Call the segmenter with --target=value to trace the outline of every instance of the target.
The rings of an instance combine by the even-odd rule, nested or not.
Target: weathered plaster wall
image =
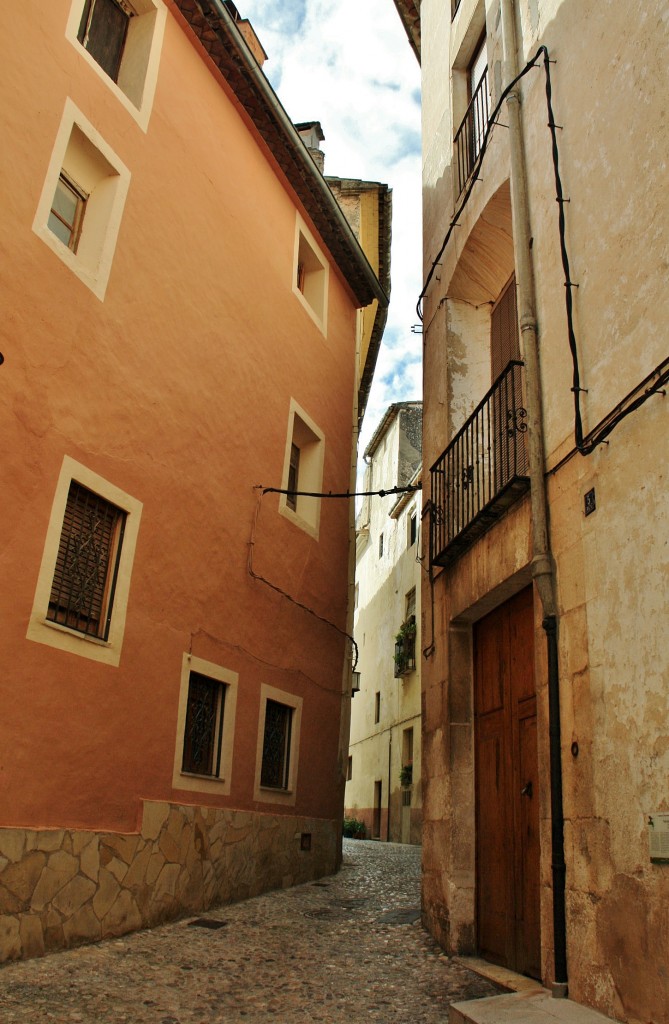
[[[301,883],[334,872],[337,858],[337,825],[320,819],[252,814],[248,812],[146,801],[140,833],[126,834],[68,829],[47,830],[0,829],[0,892],[2,900],[0,919],[0,961],[38,956],[44,952],[111,937],[249,897],[267,890]],[[300,836],[305,832],[311,835],[311,850],[300,850]]]
[[[667,399],[656,395],[622,422],[591,457],[575,456],[547,480],[551,539],[557,574],[567,877],[568,969],[571,996],[621,1020],[666,1023],[669,1004],[669,931],[666,914],[669,891],[669,867],[649,863],[647,814],[669,808],[666,680],[669,657],[664,629],[669,535],[663,453],[667,427]],[[664,170],[667,160],[666,83],[661,74],[669,15],[662,2],[606,7],[594,3],[524,0],[518,4],[524,60],[543,42],[549,49],[562,178],[573,290],[585,431],[590,430],[666,357],[667,296],[663,284],[669,259]],[[504,518],[435,585],[435,653],[424,665],[424,912],[430,928],[449,949],[475,949],[470,624],[526,577],[529,554],[527,511],[522,505]],[[480,178],[436,272],[425,302],[424,455],[427,466],[439,455],[484,391],[487,305],[510,268],[510,199],[505,223],[500,203],[508,174],[507,130],[497,127]],[[572,367],[567,341],[563,278],[543,72],[537,69],[523,79],[522,94],[548,471],[573,447]],[[424,233],[426,270],[446,234],[454,203],[451,175],[452,131],[457,128],[460,60],[467,52],[469,25],[485,10],[493,96],[501,86],[499,4],[463,0],[452,27],[444,4],[423,0]],[[537,608],[536,662],[541,790],[542,965],[544,982],[551,981],[553,957],[544,640]],[[594,487],[598,509],[586,518],[583,496]],[[449,59],[455,65],[449,83],[443,69]],[[431,591],[423,585],[424,607]]]
[[[422,805],[420,712],[421,708],[421,650],[420,565],[416,560],[417,546],[408,547],[408,518],[414,512],[420,527],[421,492],[410,498],[395,519],[388,514],[397,502],[397,496],[371,497],[358,516],[358,548],[356,570],[358,597],[354,632],[360,655],[361,690],[352,699],[350,749],[353,775],[346,785],[345,801],[346,813],[366,821],[368,834],[372,834],[375,781],[381,781],[383,816],[380,833],[382,840],[421,842]],[[374,449],[367,475],[370,490],[406,484],[420,463],[420,405],[399,410]],[[406,596],[414,586],[417,592],[416,670],[401,678],[394,678],[395,636],[406,617]],[[403,807],[399,775],[403,760],[402,731],[413,728],[413,779],[410,807]],[[375,693],[380,693],[380,722],[375,722]],[[383,554],[379,557],[379,536],[383,533]],[[388,830],[388,807],[390,811],[390,825]]]

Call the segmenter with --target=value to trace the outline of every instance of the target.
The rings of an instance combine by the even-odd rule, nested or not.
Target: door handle
[[[521,790],[521,796],[527,796],[532,799],[533,793],[533,787],[531,779],[525,784]]]

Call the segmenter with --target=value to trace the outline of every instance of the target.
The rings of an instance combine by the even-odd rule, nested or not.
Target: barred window
[[[69,488],[47,614],[47,619],[88,635],[106,640],[108,637],[126,516],[122,510],[73,480]]]
[[[202,775],[220,777],[224,709],[226,685],[219,681],[195,672],[190,672],[183,751],[182,771]]]
[[[264,787],[287,790],[289,782],[291,736],[293,708],[268,698],[266,704],[260,785]]]

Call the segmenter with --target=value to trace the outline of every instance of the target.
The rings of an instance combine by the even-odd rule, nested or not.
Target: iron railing
[[[476,160],[481,149],[490,114],[487,66],[478,84],[454,140],[454,151],[458,174],[458,182],[459,194],[462,192],[470,176]]]
[[[453,562],[483,533],[529,488],[529,466],[526,442],[527,414],[523,404],[523,363],[515,360],[509,363],[444,452],[431,468],[431,509],[430,558],[432,564],[446,566]]]

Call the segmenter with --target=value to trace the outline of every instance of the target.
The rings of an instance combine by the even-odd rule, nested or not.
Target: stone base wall
[[[338,867],[338,823],[325,820],[144,801],[141,833],[131,835],[63,829],[58,830],[0,829],[0,961],[38,956],[48,951],[119,935],[223,904],[248,898],[274,888],[287,887],[333,873]],[[311,835],[311,850],[301,849],[301,837],[306,833]]]

